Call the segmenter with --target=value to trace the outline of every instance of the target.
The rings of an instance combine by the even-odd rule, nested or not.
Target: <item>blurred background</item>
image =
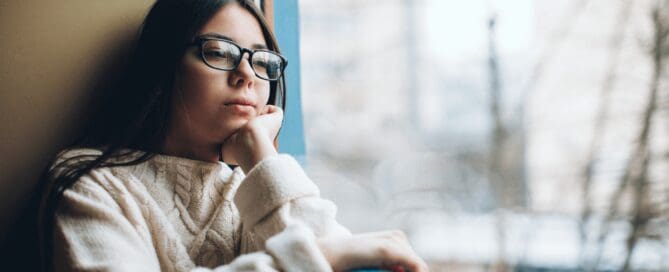
[[[669,63],[669,0],[364,0],[258,0],[268,10],[284,52],[291,59],[288,71],[289,102],[280,147],[298,157],[325,197],[333,200],[339,207],[338,219],[356,233],[393,228],[405,230],[416,251],[429,263],[432,271],[669,271]],[[5,245],[26,244],[26,240],[16,234],[28,225],[19,218],[32,216],[26,206],[37,187],[37,177],[54,155],[75,137],[85,116],[85,105],[121,70],[142,19],[153,0],[69,1],[0,0],[0,258],[3,264],[34,262],[35,256]]]
[[[668,271],[669,160],[668,137],[669,76],[666,61],[669,55],[669,0],[577,0],[549,1],[517,0],[339,0],[335,1],[299,0],[302,96],[306,149],[305,163],[309,174],[320,186],[323,194],[339,205],[338,218],[355,232],[395,228],[404,229],[418,253],[428,261],[433,271]]]

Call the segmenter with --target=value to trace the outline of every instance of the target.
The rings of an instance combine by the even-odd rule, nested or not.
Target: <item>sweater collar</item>
[[[203,171],[207,172],[214,171],[218,172],[219,171],[232,172],[232,169],[228,165],[221,161],[217,162],[212,162],[196,160],[187,158],[157,153],[155,153],[152,159],[156,162],[168,166],[173,165],[177,165],[189,168],[205,170]]]

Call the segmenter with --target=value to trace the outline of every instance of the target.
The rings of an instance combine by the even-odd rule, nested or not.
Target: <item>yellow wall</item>
[[[127,50],[129,42],[136,34],[142,19],[153,1],[145,0],[68,0],[64,1],[46,0],[1,0],[0,5],[0,242],[13,225],[17,214],[24,204],[41,171],[51,157],[71,139],[80,125],[83,106],[88,94],[95,90],[110,69]]]

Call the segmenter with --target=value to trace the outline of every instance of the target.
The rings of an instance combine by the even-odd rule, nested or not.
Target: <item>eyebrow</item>
[[[235,40],[231,38],[221,34],[217,33],[209,32],[211,33],[206,33],[199,36],[199,37],[206,38],[214,38],[221,39],[233,42],[237,42]],[[252,44],[251,47],[253,49],[263,49],[267,50],[268,48],[266,45],[257,43],[256,44]]]

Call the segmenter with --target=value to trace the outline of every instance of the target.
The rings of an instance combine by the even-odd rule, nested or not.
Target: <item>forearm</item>
[[[317,241],[319,237],[333,237],[350,236],[350,232],[335,220],[336,207],[331,201],[320,198],[318,188],[306,175],[299,164],[291,157],[287,155],[280,155],[265,159],[252,168],[238,189],[235,196],[235,203],[240,213],[243,229],[242,253],[260,250],[265,250],[272,253],[282,267],[301,267],[297,263],[302,263],[311,268],[303,271],[330,271],[330,266],[320,250]]]

